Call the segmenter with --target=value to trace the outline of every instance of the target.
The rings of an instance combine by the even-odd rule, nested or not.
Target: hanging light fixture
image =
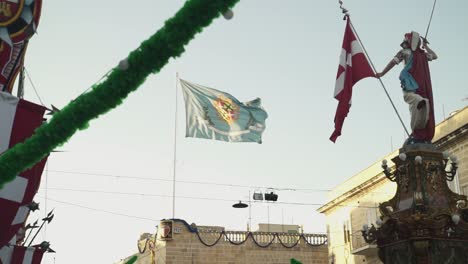
[[[239,203],[237,203],[233,205],[232,206],[232,207],[237,208],[244,208],[248,207],[248,205],[244,203],[243,204],[240,200]]]
[[[253,200],[257,200],[261,201],[265,198],[263,198],[263,193],[261,192],[255,191],[253,195]]]
[[[265,200],[268,201],[277,201],[278,197],[278,195],[273,192],[269,192],[271,193],[265,193]]]

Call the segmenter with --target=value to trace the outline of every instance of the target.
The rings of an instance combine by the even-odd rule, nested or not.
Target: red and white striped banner
[[[5,184],[0,190],[0,206],[1,210],[0,217],[0,248],[6,245],[15,235],[25,222],[30,210],[27,205],[31,203],[39,187],[42,173],[46,160],[46,158],[33,167],[17,176],[14,180]],[[35,104],[13,96],[4,92],[0,92],[0,154],[18,143],[22,142],[33,134],[35,129],[42,124],[45,108]]]
[[[44,252],[43,250],[37,247],[10,246],[5,246],[0,249],[0,264],[40,264],[43,256]]]

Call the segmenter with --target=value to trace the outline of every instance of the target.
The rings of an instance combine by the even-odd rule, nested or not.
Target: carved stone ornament
[[[468,252],[468,218],[467,197],[453,192],[449,189],[447,181],[452,181],[457,171],[457,162],[455,157],[449,165],[449,159],[431,144],[414,144],[400,148],[400,155],[391,160],[396,165],[392,168],[388,167],[385,160],[382,165],[386,177],[390,180],[397,183],[397,190],[393,198],[378,205],[381,215],[382,225],[378,228],[372,228],[362,233],[367,243],[377,242],[379,249],[379,256],[384,263],[464,263],[468,263],[468,254],[464,253],[460,255],[456,254],[457,258],[460,256],[462,260],[446,261],[457,252]],[[444,259],[442,262],[435,261]]]

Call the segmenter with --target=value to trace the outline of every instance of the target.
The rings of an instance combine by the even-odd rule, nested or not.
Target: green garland
[[[214,19],[234,6],[240,0],[188,0],[180,10],[170,19],[166,21],[164,26],[152,36],[141,44],[139,48],[130,53],[127,59],[129,68],[121,67],[114,68],[104,82],[94,85],[91,91],[80,96],[71,102],[59,112],[55,113],[50,121],[44,124],[36,130],[34,135],[22,143],[16,145],[0,156],[0,189],[6,183],[14,179],[16,175],[31,167],[49,154],[55,148],[64,144],[79,130],[86,129],[89,121],[96,118],[121,104],[124,99],[141,85],[149,74],[159,72],[168,62],[171,57],[179,57],[184,51],[184,47],[196,34],[201,32],[203,28],[208,26]]]
[[[138,258],[137,256],[134,256],[130,258],[125,264],[131,264],[135,263]]]
[[[290,264],[301,264],[303,263],[293,258],[290,260]]]

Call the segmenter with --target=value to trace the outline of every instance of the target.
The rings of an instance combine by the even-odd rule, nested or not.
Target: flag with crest
[[[184,96],[186,109],[186,136],[200,138],[231,142],[262,142],[262,134],[265,129],[265,121],[268,116],[266,112],[262,107],[260,98],[248,102],[242,103],[228,93],[185,81],[186,80],[180,80]]]

